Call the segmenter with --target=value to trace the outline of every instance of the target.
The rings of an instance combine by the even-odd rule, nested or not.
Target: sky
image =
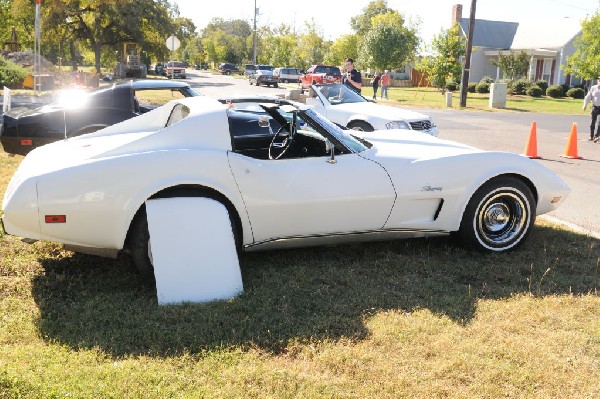
[[[192,19],[199,31],[214,17],[220,17],[226,19],[243,19],[252,23],[254,4],[259,8],[258,26],[267,25],[273,27],[285,23],[295,28],[298,33],[304,29],[304,22],[313,18],[322,31],[326,39],[333,40],[342,35],[352,33],[350,26],[351,17],[358,15],[370,0],[353,0],[349,1],[331,0],[227,0],[222,3],[215,1],[185,0],[171,0],[179,6],[181,16]],[[478,0],[476,6],[476,18],[499,21],[522,22],[528,19],[546,19],[575,18],[580,20],[597,12],[600,6],[600,0]],[[463,4],[463,18],[468,18],[470,13],[471,0],[387,0],[388,6],[400,12],[407,20],[420,21],[419,32],[423,42],[429,43],[432,37],[451,25],[452,5]]]

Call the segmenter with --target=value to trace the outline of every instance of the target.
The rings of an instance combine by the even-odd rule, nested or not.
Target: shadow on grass
[[[194,353],[211,348],[233,346],[244,348],[257,347],[271,353],[279,353],[291,343],[346,338],[361,340],[369,334],[364,324],[365,318],[380,310],[412,311],[424,308],[465,325],[474,317],[478,299],[501,299],[524,293],[536,295],[595,293],[600,286],[600,272],[598,265],[600,242],[592,238],[549,227],[537,226],[527,241],[519,250],[506,254],[482,254],[453,247],[447,239],[423,239],[246,254],[241,257],[245,293],[227,302],[158,307],[155,290],[143,284],[126,258],[113,261],[78,254],[60,259],[40,259],[46,272],[33,279],[33,294],[40,311],[39,330],[45,339],[78,349],[97,347],[114,356],[138,355],[167,356],[188,352]]]

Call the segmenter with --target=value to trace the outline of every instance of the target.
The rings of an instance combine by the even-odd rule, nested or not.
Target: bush
[[[541,97],[543,93],[542,89],[538,86],[536,85],[532,85],[526,90],[526,94],[532,97]]]
[[[571,87],[570,86],[566,84],[562,84],[561,86],[563,90],[563,96],[566,95],[566,94]]]
[[[0,57],[0,87],[5,86],[11,88],[19,88],[27,74],[27,70],[11,61]]]
[[[455,82],[448,82],[446,85],[446,90],[452,92],[457,90],[459,85]]]
[[[583,88],[574,87],[574,88],[569,89],[566,93],[567,96],[572,98],[575,99],[583,99],[585,95]]]
[[[482,78],[479,83],[486,83],[490,84],[494,82],[494,79],[488,76],[486,76]]]
[[[467,91],[470,93],[475,93],[476,91],[476,87],[478,83],[476,82],[470,82],[468,85]]]
[[[558,98],[563,97],[564,93],[563,91],[563,87],[560,85],[555,85],[548,87],[546,90],[546,95],[551,97],[554,98]]]
[[[531,85],[532,87],[532,81],[531,81],[527,79],[521,79],[514,81],[509,84],[508,89],[509,93],[515,95],[522,95],[526,94],[527,90]]]
[[[476,92],[479,93],[489,93],[490,91],[490,83],[485,82],[481,82],[476,85]]]
[[[547,92],[546,91],[548,87],[548,83],[544,80],[538,80],[534,82],[534,84],[541,88],[543,92]]]

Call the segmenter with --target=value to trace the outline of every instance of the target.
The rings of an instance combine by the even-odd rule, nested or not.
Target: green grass
[[[507,96],[506,107],[504,110],[489,108],[489,94],[468,93],[466,109],[471,110],[503,112],[509,111],[518,112],[552,113],[567,114],[583,114],[581,108],[583,104],[582,100],[572,99],[567,97],[558,99],[548,97],[536,98],[528,96]],[[445,96],[438,90],[431,88],[399,88],[393,87],[389,89],[389,103],[393,105],[403,105],[446,109],[446,103]],[[452,109],[460,109],[459,105],[460,101],[460,92],[453,92]],[[363,90],[363,94],[368,97],[372,94],[372,89],[368,87]]]
[[[126,257],[112,260],[71,253],[58,244],[43,242],[28,245],[11,236],[0,237],[0,398],[200,398],[501,398],[596,398],[600,396],[600,296],[600,241],[539,221],[528,240],[519,250],[506,254],[480,254],[456,248],[446,239],[414,240],[246,254],[240,258],[245,292],[235,299],[216,303],[158,307],[154,288],[144,285]],[[21,159],[0,154],[0,194]]]

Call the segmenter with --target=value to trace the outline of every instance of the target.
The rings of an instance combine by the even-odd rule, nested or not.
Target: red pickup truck
[[[323,65],[313,65],[307,69],[304,75],[300,76],[300,84],[302,89],[306,89],[312,84],[326,84],[341,83],[341,73],[339,68],[335,66]]]

